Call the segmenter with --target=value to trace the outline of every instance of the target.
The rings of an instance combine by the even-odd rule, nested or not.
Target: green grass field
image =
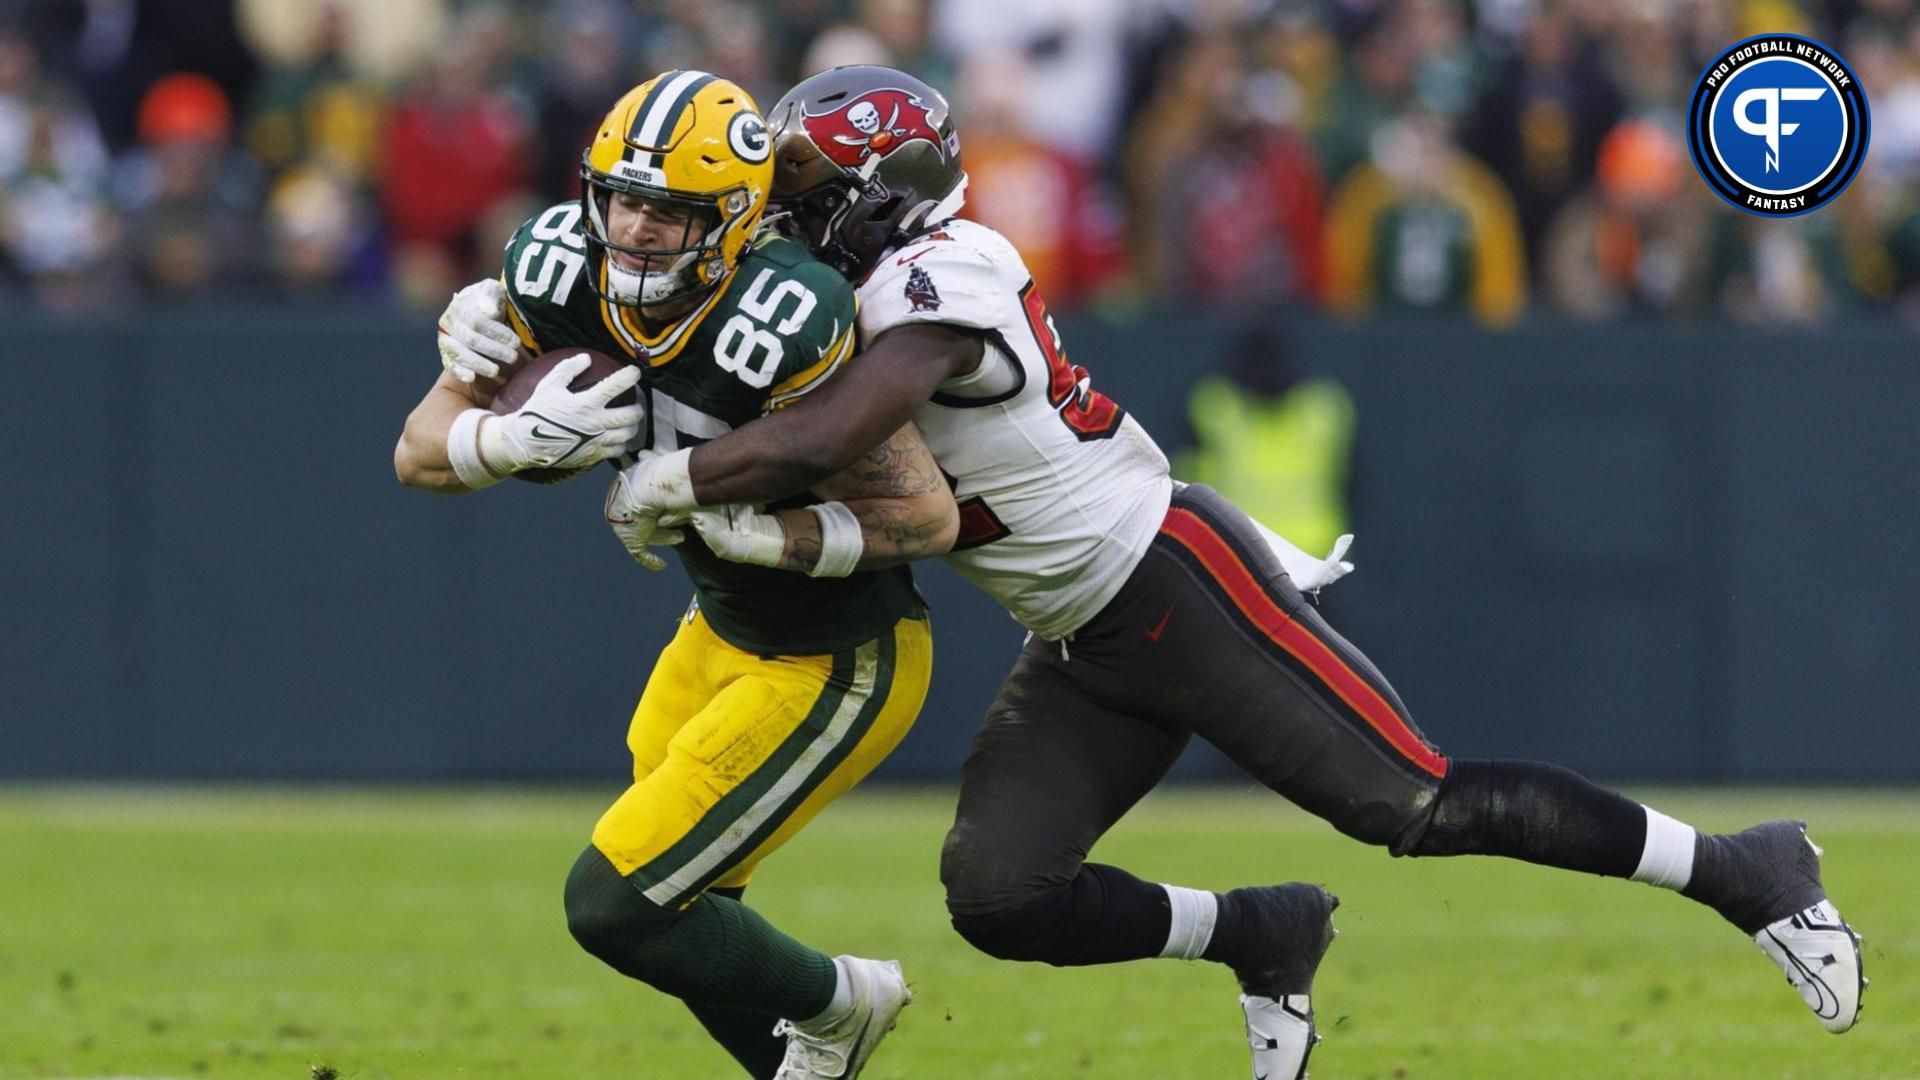
[[[704,1078],[736,1075],[677,1003],[614,975],[574,947],[560,918],[560,886],[606,794],[578,792],[223,789],[17,788],[0,792],[0,1077],[306,1078],[322,1063],[346,1078]],[[1633,792],[1705,827],[1727,828],[1788,812],[1810,818],[1827,852],[1827,882],[1844,912],[1865,933],[1872,988],[1861,1027],[1841,1038],[1825,1035],[1757,949],[1707,911],[1659,890],[1486,860],[1397,860],[1351,843],[1274,799],[1247,792],[1184,791],[1142,805],[1095,854],[1153,878],[1213,887],[1294,878],[1325,882],[1343,897],[1338,939],[1315,987],[1327,1041],[1313,1060],[1318,1078],[1920,1078],[1920,793]],[[749,897],[777,923],[823,949],[902,958],[919,997],[866,1075],[883,1078],[1223,1078],[1248,1076],[1231,977],[1211,964],[1162,961],[1075,971],[998,963],[973,952],[946,927],[935,868],[950,792],[857,792],[764,868]]]

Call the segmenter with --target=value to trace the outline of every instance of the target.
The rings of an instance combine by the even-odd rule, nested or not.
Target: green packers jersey
[[[644,446],[662,452],[699,445],[794,400],[823,383],[853,352],[857,309],[853,290],[839,275],[793,241],[769,236],[749,248],[734,271],[691,312],[665,327],[644,328],[635,310],[605,303],[583,279],[589,268],[578,202],[553,205],[521,227],[507,245],[503,277],[516,330],[534,354],[577,346],[645,363],[642,389],[649,409]],[[765,654],[817,654],[847,649],[886,633],[902,617],[922,610],[906,566],[833,579],[728,562],[714,555],[690,529],[678,549],[708,621],[722,638],[740,648]],[[777,505],[798,506],[814,500],[800,497]]]

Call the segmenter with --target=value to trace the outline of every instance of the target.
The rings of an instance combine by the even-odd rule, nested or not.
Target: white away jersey
[[[961,517],[960,535],[947,561],[1003,604],[1021,623],[1046,639],[1065,638],[1094,615],[1114,596],[1148,548],[1168,509],[1172,489],[1167,459],[1141,426],[1110,399],[1093,390],[1087,370],[1071,365],[1023,261],[1012,245],[991,228],[957,219],[885,256],[858,289],[860,338],[863,344],[893,326],[918,321],[984,331],[987,344],[977,370],[947,381],[914,416],[941,468],[953,478]]]

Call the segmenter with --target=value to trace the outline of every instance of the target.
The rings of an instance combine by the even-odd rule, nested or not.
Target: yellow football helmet
[[[719,285],[737,265],[762,217],[772,180],[771,142],[763,119],[751,97],[736,84],[700,70],[672,70],[631,89],[610,110],[584,156],[581,173],[591,287],[609,302],[629,306],[651,306],[696,296]],[[616,242],[608,226],[614,198],[637,199],[685,223],[678,247],[636,248]]]

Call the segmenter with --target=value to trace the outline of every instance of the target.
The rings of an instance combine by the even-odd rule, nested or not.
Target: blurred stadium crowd
[[[798,77],[834,63],[889,62],[948,90],[960,119],[972,214],[1018,243],[1055,305],[1287,305],[1346,313],[1398,310],[1463,312],[1496,327],[1531,312],[1802,324],[1881,311],[1920,321],[1920,23],[1906,0],[888,0],[0,0],[0,301],[84,313],[129,297],[343,297],[437,308],[454,287],[498,269],[500,243],[540,205],[576,195],[578,153],[606,108],[633,82],[669,67],[704,67],[743,82],[768,107]],[[1829,209],[1785,222],[1754,219],[1717,202],[1692,171],[1681,114],[1706,58],[1744,35],[1796,31],[1829,43],[1856,68],[1874,110],[1871,149],[1859,180]]]

